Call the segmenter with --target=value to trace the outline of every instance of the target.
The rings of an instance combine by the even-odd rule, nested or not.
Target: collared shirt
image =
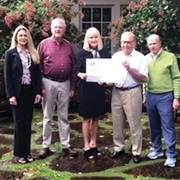
[[[73,53],[72,46],[68,41],[64,39],[59,43],[52,37],[49,37],[40,42],[39,47],[38,45],[38,50],[40,57],[41,67],[41,71],[43,75],[51,78],[55,80],[62,79],[69,79],[74,86],[75,84],[75,68],[74,70],[75,65]]]
[[[161,48],[157,54],[154,54],[150,53],[151,56],[154,61],[157,59],[160,54],[162,50]]]
[[[148,69],[149,73],[148,74],[147,91],[157,94],[162,93],[173,91],[174,97],[176,98],[180,98],[180,72],[179,70],[176,56],[174,54],[164,50],[161,50],[161,51],[156,60],[156,61],[153,60],[150,53],[145,56],[145,60],[147,61],[148,65]]]
[[[95,58],[100,58],[99,52],[97,50],[93,49],[91,49],[91,51],[94,59]]]
[[[17,47],[17,50],[19,54],[22,64],[23,68],[22,83],[23,84],[31,84],[31,77],[29,67],[30,69],[31,63],[31,58],[28,50],[24,51],[27,53],[24,54],[21,49]]]
[[[119,77],[119,82],[115,83],[115,86],[118,87],[132,87],[136,86],[140,84],[140,82],[134,78],[133,77],[126,69],[122,64],[125,60],[126,61],[128,62],[130,67],[133,69],[137,70],[140,73],[146,76],[148,75],[148,72],[147,63],[144,59],[144,55],[141,53],[135,50],[134,50],[127,56],[125,56],[123,52],[123,51],[116,52],[112,57],[112,60],[114,60],[118,67],[119,64],[120,71],[123,73],[121,73],[121,77]]]

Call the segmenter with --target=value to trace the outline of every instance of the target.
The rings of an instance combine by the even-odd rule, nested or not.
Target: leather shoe
[[[86,159],[90,159],[94,158],[92,149],[87,149],[89,150],[85,150],[84,153],[84,158]]]
[[[44,148],[40,150],[42,151],[39,152],[39,158],[45,158],[50,155],[54,153],[48,148]]]
[[[112,153],[110,155],[111,158],[115,158],[125,154],[125,151],[123,150],[119,151],[115,151]]]
[[[75,150],[71,147],[64,149],[61,150],[63,151],[65,155],[68,155],[74,157],[72,156],[77,156],[78,154],[76,150]]]
[[[133,162],[136,163],[140,163],[141,161],[141,157],[138,155],[133,155]]]

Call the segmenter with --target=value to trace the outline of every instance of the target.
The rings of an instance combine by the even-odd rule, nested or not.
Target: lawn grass
[[[50,165],[52,160],[58,156],[61,152],[60,142],[56,142],[51,145],[51,149],[57,151],[53,155],[48,157],[49,158],[39,160],[35,160],[34,162],[23,165],[19,164],[14,164],[10,162],[12,158],[12,144],[6,145],[1,144],[0,147],[6,146],[10,148],[11,151],[4,154],[0,160],[0,170],[5,170],[23,172],[23,176],[22,180],[35,178],[36,177],[44,177],[50,180],[70,180],[76,177],[84,177],[84,179],[91,177],[99,177],[99,179],[104,178],[108,179],[108,178],[113,180],[113,177],[117,177],[127,179],[125,180],[130,180],[134,179],[139,180],[163,180],[168,178],[149,177],[145,177],[138,175],[139,176],[134,176],[130,174],[125,173],[124,171],[142,166],[153,165],[154,162],[159,163],[164,163],[162,159],[154,161],[143,161],[139,164],[134,164],[131,159],[127,164],[116,167],[109,168],[105,170],[99,172],[79,173],[73,173],[65,171],[57,171],[50,169],[49,165]],[[42,136],[42,112],[40,108],[36,108],[34,111],[34,116],[33,120],[32,129],[34,133],[32,133],[32,149],[38,153],[42,146],[37,143],[37,139]],[[102,132],[106,132],[112,131],[112,126],[111,113],[107,113],[105,120],[99,121],[99,127],[102,128]],[[129,138],[125,140],[126,144],[124,149],[128,151],[131,147],[131,139],[129,130],[127,130],[125,135]],[[13,122],[9,120],[0,122],[0,128],[13,128]],[[82,120],[77,113],[71,113],[70,111],[70,116],[75,117],[71,119],[70,123],[80,123]],[[146,114],[142,114],[142,119],[143,129],[148,131],[148,122]],[[72,139],[82,136],[81,132],[71,129]],[[150,149],[146,147],[143,151],[141,155],[145,158]],[[52,125],[53,131],[57,131],[57,122],[53,121]],[[113,151],[113,140],[112,144],[108,146],[109,151]],[[142,138],[149,141],[149,136],[147,135]],[[9,138],[13,138],[13,135],[4,135]],[[80,152],[82,152],[82,147],[76,149]],[[179,143],[176,148],[180,148]],[[180,129],[179,125],[176,129]]]

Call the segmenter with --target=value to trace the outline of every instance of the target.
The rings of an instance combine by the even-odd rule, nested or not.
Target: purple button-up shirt
[[[40,56],[41,66],[41,71],[44,76],[52,78],[53,80],[68,79],[70,80],[71,84],[71,88],[74,88],[75,84],[76,77],[75,70],[75,62],[73,54],[72,46],[69,41],[68,41],[64,39],[59,43],[57,43],[55,39],[52,36],[41,41],[38,47],[38,52]]]

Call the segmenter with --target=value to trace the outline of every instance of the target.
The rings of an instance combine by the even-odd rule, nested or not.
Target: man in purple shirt
[[[39,158],[45,158],[51,153],[50,148],[52,136],[51,123],[53,116],[55,108],[57,107],[58,120],[59,130],[59,134],[62,150],[66,154],[72,156],[77,155],[77,152],[71,147],[69,143],[70,139],[70,127],[68,119],[69,99],[73,96],[75,87],[75,81],[76,77],[75,72],[75,68],[74,70],[75,65],[73,53],[72,46],[69,41],[65,40],[63,36],[66,30],[66,25],[65,20],[58,18],[52,20],[51,25],[51,30],[52,36],[41,41],[38,47],[38,50],[40,57],[41,66],[43,91],[42,105],[43,113],[43,138],[42,149],[39,154]]]

